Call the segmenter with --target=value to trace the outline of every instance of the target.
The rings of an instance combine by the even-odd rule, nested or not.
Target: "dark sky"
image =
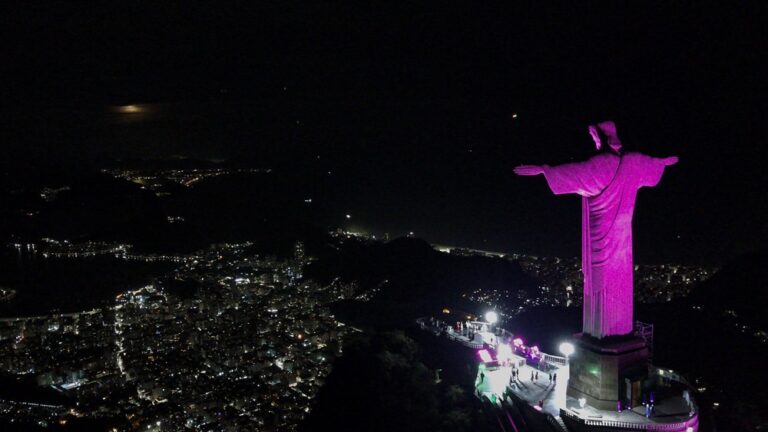
[[[640,262],[720,262],[768,243],[768,203],[764,125],[766,121],[766,5],[731,4],[717,9],[694,4],[602,3],[575,2],[556,9],[537,6],[497,7],[484,2],[427,2],[404,5],[364,2],[125,2],[105,5],[68,2],[26,2],[2,15],[7,54],[2,62],[3,129],[8,131],[6,161],[22,158],[74,164],[97,164],[106,158],[188,156],[289,164],[334,174],[338,190],[331,204],[363,227],[393,234],[412,230],[431,241],[503,250],[576,256],[579,252],[579,199],[551,196],[542,179],[514,178],[510,168],[521,163],[553,163],[583,158],[591,152],[586,124],[608,118],[616,120],[625,145],[656,156],[679,155],[681,160],[655,189],[641,191],[635,219],[635,253]],[[107,111],[111,105],[149,103],[152,112],[130,121]]]

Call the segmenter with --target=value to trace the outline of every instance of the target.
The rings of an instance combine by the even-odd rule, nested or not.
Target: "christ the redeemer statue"
[[[623,153],[614,122],[607,121],[588,128],[600,153],[583,162],[565,164],[557,166],[537,165],[526,165],[515,167],[514,172],[519,175],[527,176],[543,174],[553,194],[578,194],[582,196],[582,270],[584,275],[583,332],[597,338],[628,334],[633,331],[633,270],[632,247],[632,218],[637,192],[643,186],[653,187],[658,184],[666,166],[674,165],[678,161],[677,157],[657,158],[634,152]]]

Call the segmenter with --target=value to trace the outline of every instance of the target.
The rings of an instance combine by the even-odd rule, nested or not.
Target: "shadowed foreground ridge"
[[[339,358],[320,393],[310,415],[300,427],[299,431],[422,431],[431,430],[452,431],[482,431],[491,430],[471,395],[459,386],[435,383],[435,372],[423,365],[417,343],[399,331],[385,333],[357,334],[345,342],[343,357]]]

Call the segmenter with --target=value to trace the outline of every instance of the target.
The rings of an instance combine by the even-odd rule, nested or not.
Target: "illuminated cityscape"
[[[6,401],[3,415],[23,423],[65,424],[75,418],[101,419],[116,429],[182,430],[224,424],[233,427],[276,427],[286,430],[295,429],[310,410],[314,397],[341,351],[342,339],[354,329],[334,318],[327,305],[347,299],[365,303],[376,299],[389,280],[384,280],[366,290],[356,281],[344,282],[337,277],[325,285],[302,277],[303,269],[310,261],[301,243],[296,243],[292,257],[282,260],[252,254],[253,243],[221,244],[195,253],[166,255],[131,253],[132,245],[106,242],[70,242],[46,238],[34,244],[10,245],[18,254],[31,252],[45,259],[74,260],[105,256],[119,260],[164,261],[179,266],[152,284],[122,292],[101,307],[77,312],[3,319],[0,334],[4,342],[0,357],[4,373],[33,377],[38,387],[52,389],[65,398],[54,402],[43,396],[42,402]],[[536,290],[497,291],[480,287],[460,294],[478,308],[493,307],[505,321],[538,307],[580,307],[576,259],[540,258],[519,254],[504,254],[437,247],[449,255],[464,257],[500,257],[520,265],[524,272],[540,281]],[[684,266],[638,266],[638,286],[657,287],[665,296],[638,294],[641,303],[666,302],[687,296],[691,288],[711,274],[711,270]],[[372,246],[383,244],[367,235],[337,232],[330,237],[341,247],[350,242]],[[512,350],[523,357],[530,354],[522,343]],[[194,291],[182,292],[175,286],[194,285]],[[518,338],[511,333],[500,333],[499,340]],[[552,355],[548,361],[563,362]],[[476,338],[484,334],[478,327]],[[488,372],[489,379],[500,379]]]
[[[522,304],[517,312],[522,312],[525,306],[581,306],[581,300],[577,294],[583,291],[583,285],[580,262],[575,258],[570,259],[530,256],[514,254],[506,256],[511,260],[518,262],[525,272],[542,282],[535,292],[517,291],[516,296]],[[664,264],[660,265],[635,265],[636,285],[636,300],[642,303],[668,302],[687,296],[693,287],[705,280],[714,273],[716,269],[678,265]],[[518,303],[513,299],[503,297],[509,292],[490,291],[481,287],[465,294],[468,299],[478,303],[502,307],[505,302]],[[516,311],[509,311],[505,314],[514,316]]]
[[[340,354],[342,338],[353,330],[333,318],[325,304],[337,295],[332,288],[299,279],[306,261],[300,243],[290,261],[278,261],[247,253],[250,244],[223,244],[187,257],[167,279],[176,283],[195,281],[199,288],[185,296],[172,294],[173,289],[157,283],[119,294],[111,305],[83,312],[3,319],[0,324],[3,343],[0,359],[4,373],[34,376],[38,386],[50,388],[67,397],[67,403],[27,404],[6,400],[3,415],[21,422],[64,423],[75,417],[105,418],[115,422],[114,429],[184,430],[204,428],[211,425],[237,428],[269,425],[284,430],[293,430],[309,410],[310,402],[328,374],[332,360]],[[86,257],[94,245],[83,246]]]

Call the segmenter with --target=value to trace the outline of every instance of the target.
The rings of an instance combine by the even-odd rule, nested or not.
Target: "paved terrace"
[[[566,396],[568,371],[567,366],[556,369],[550,373],[557,373],[557,382],[550,382],[549,374],[529,365],[516,368],[520,375],[514,380],[510,380],[513,367],[509,366],[487,367],[480,370],[484,375],[482,383],[479,372],[476,382],[476,388],[479,395],[484,396],[493,401],[503,398],[506,391],[511,391],[520,399],[535,407],[541,405],[539,410],[554,417],[561,416],[561,408],[564,408],[564,414],[585,420],[596,425],[614,425],[619,427],[658,430],[676,430],[681,423],[692,425],[697,424],[695,414],[682,396],[668,397],[656,403],[650,419],[645,417],[645,407],[641,406],[619,412],[598,410],[589,406],[581,408],[577,400]],[[531,372],[539,372],[538,379],[531,380]]]
[[[697,410],[686,402],[682,395],[664,398],[656,402],[652,415],[648,419],[645,415],[645,407],[641,406],[619,412],[598,410],[588,406],[582,408],[577,400],[566,396],[569,373],[569,368],[564,358],[541,353],[537,356],[540,360],[539,365],[526,364],[525,352],[525,347],[514,347],[514,354],[510,362],[506,364],[491,363],[485,364],[481,363],[475,383],[478,396],[485,397],[494,402],[502,399],[507,391],[511,391],[515,396],[543,413],[559,418],[563,416],[579,421],[588,425],[640,430],[665,431],[694,431],[698,429]],[[466,346],[479,349],[485,347],[497,349],[500,337],[485,330],[480,323],[472,323],[472,329],[465,328],[458,332],[447,330],[445,322],[434,320],[419,319],[418,322],[424,330],[428,330],[437,335],[444,334],[451,339]],[[512,334],[502,330],[501,340],[508,339]],[[518,373],[514,380],[510,379],[514,368]],[[550,381],[550,374],[557,374],[556,380]],[[534,378],[538,371],[538,379]]]
[[[513,367],[509,366],[488,367],[481,371],[485,376],[481,381],[479,373],[476,382],[477,393],[485,396],[494,401],[493,395],[501,399],[506,391],[510,390],[521,399],[533,406],[538,406],[541,400],[541,411],[556,417],[560,415],[560,407],[565,406],[568,371],[568,366],[553,369],[548,373],[526,364],[515,369],[520,372],[515,380],[510,380]],[[550,374],[557,374],[557,382],[549,380]],[[534,378],[538,371],[538,379]],[[530,380],[533,373],[534,379]]]

